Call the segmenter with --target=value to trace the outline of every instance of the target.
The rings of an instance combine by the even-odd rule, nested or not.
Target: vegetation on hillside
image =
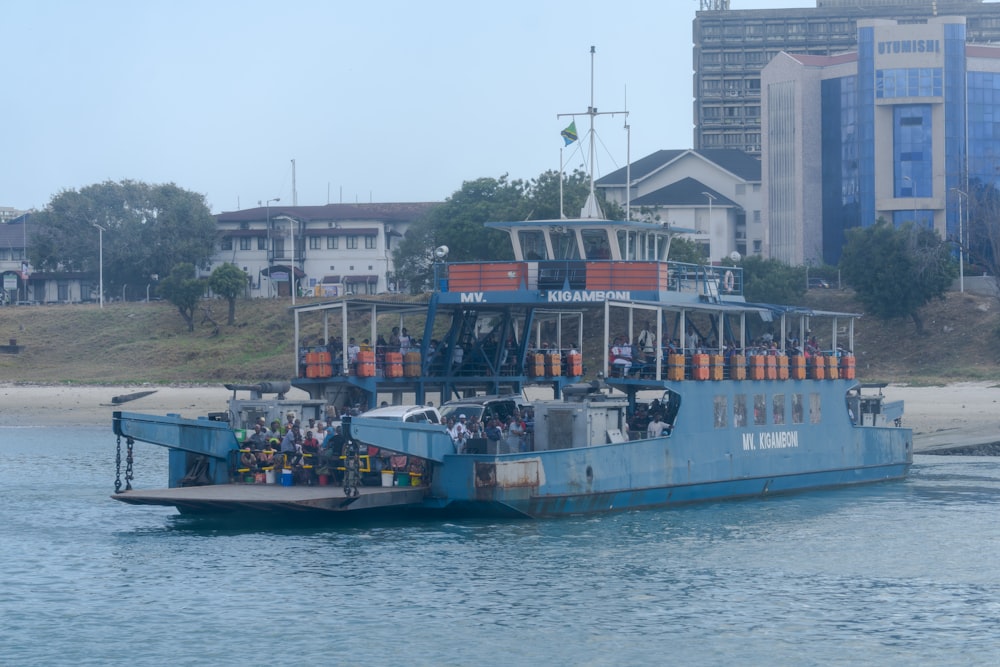
[[[219,299],[200,301],[193,334],[189,332],[169,302],[134,302],[107,304],[104,309],[92,304],[0,308],[0,341],[15,338],[24,351],[17,355],[0,355],[0,381],[20,383],[130,384],[135,383],[213,383],[285,379],[295,374],[296,366],[293,350],[293,317],[286,299],[240,301],[236,326],[216,328],[204,323],[206,314],[218,318],[227,303]],[[862,316],[855,328],[859,375],[862,380],[925,383],[1000,379],[1000,339],[996,334],[998,324],[996,298],[951,292],[924,307],[925,333],[919,336],[905,320]],[[804,294],[797,302],[824,310],[861,313],[864,309],[849,290],[817,289]],[[585,357],[590,375],[597,370],[603,351],[599,349],[603,331],[602,318],[586,318],[585,323]],[[307,345],[322,338],[322,324],[313,322],[300,333]],[[368,337],[369,323],[353,322],[350,335]],[[390,318],[378,324],[378,331],[388,331],[394,325]]]
[[[924,332],[921,310],[931,299],[941,298],[959,271],[950,246],[942,241],[934,230],[908,223],[897,228],[881,218],[874,226],[849,230],[841,261],[844,277],[870,313],[885,319],[908,317],[914,322],[918,335]]]

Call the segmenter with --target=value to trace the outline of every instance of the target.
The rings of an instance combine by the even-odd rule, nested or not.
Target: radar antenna
[[[595,136],[594,127],[594,117],[598,115],[606,115],[625,114],[627,120],[628,111],[598,112],[594,104],[594,56],[597,48],[592,45],[590,49],[591,59],[591,103],[586,112],[557,114],[557,118],[568,116],[585,115],[590,117],[589,144],[590,180],[588,197],[580,215],[581,218],[602,218],[603,214],[597,201],[595,192],[594,169]]]

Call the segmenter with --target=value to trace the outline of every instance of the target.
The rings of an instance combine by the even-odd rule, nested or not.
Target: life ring
[[[723,284],[725,291],[730,292],[734,291],[735,280],[735,276],[731,270],[727,270],[724,275]]]

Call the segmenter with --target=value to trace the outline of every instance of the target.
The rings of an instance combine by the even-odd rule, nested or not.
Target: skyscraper
[[[985,3],[981,0],[817,0],[815,8],[751,10],[732,10],[726,0],[711,2],[703,1],[693,23],[694,111],[694,149],[728,148],[741,149],[754,154],[761,154],[761,70],[779,53],[827,56],[857,50],[857,21],[870,18],[890,18],[904,23],[923,22],[934,16],[964,16],[966,20],[966,41],[973,44],[1000,43],[1000,3]]]

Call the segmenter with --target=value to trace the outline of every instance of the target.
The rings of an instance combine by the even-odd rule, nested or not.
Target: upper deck
[[[667,261],[672,237],[682,230],[654,223],[589,219],[486,223],[488,227],[504,230],[509,234],[514,256],[512,261],[435,264],[435,289],[442,304],[463,303],[543,303],[547,304],[601,302],[609,299],[657,301],[742,300],[743,284],[741,269]]]

